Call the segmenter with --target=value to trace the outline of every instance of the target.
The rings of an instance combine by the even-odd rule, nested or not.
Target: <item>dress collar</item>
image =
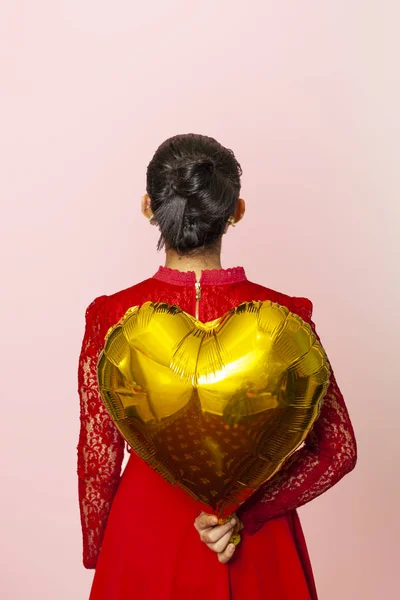
[[[218,285],[229,284],[247,281],[247,279],[244,268],[240,266],[224,269],[208,269],[202,270],[200,281],[201,285]],[[161,265],[153,277],[159,280],[176,285],[188,286],[196,284],[196,276],[194,271],[182,271],[170,268]]]

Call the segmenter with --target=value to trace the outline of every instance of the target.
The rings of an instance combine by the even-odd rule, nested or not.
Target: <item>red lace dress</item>
[[[193,523],[199,512],[198,504],[177,487],[169,484],[132,451],[125,469],[121,472],[125,443],[106,410],[98,391],[96,375],[97,360],[108,328],[117,322],[129,307],[148,301],[167,301],[194,315],[196,306],[195,274],[161,267],[153,277],[111,295],[98,296],[86,309],[86,326],[79,360],[78,387],[80,402],[80,434],[77,448],[78,460],[79,501],[83,539],[83,566],[96,570],[89,600],[126,600],[137,599],[172,600],[248,600],[316,600],[317,596],[311,565],[296,509],[329,489],[355,467],[357,451],[353,430],[345,404],[333,373],[320,415],[302,447],[286,462],[284,467],[240,508],[238,513],[244,524],[242,540],[229,564],[220,564],[215,554],[200,540]],[[309,322],[318,338],[312,319],[312,302],[306,298],[291,297],[249,281],[242,266],[231,269],[202,271],[199,319],[204,322],[214,319],[244,301],[268,299],[280,303]]]

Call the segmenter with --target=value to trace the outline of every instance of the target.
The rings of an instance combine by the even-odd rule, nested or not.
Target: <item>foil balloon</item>
[[[254,301],[241,304],[217,319],[204,324],[172,304],[147,302],[130,308],[115,326],[109,329],[98,361],[97,372],[100,394],[115,424],[129,445],[153,468],[172,484],[176,484],[222,518],[232,513],[257,489],[276,473],[290,455],[301,445],[319,414],[320,408],[329,383],[330,367],[324,350],[307,323],[283,306],[269,301]]]

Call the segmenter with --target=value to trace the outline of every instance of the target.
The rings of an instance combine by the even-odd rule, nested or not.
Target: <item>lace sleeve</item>
[[[104,317],[104,308],[106,296],[99,296],[86,308],[85,321],[85,330],[78,365],[78,390],[80,402],[80,429],[77,453],[78,492],[83,542],[83,566],[88,569],[95,568],[112,500],[119,484],[124,448],[124,440],[112,421],[99,393],[97,382],[97,360],[102,348],[107,326]]]
[[[249,499],[238,511],[246,531],[250,534],[255,533],[265,521],[306,504],[329,489],[354,468],[357,460],[357,447],[353,429],[345,403],[331,365],[331,374],[330,381],[319,416],[301,448],[289,458],[280,471]],[[304,312],[296,311],[309,322],[318,340],[320,340],[311,317],[312,303]]]

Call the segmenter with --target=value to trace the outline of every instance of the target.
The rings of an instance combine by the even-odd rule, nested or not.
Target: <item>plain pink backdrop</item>
[[[180,0],[137,2],[125,0],[2,0],[0,20],[1,92],[0,131],[2,271],[2,494],[1,597],[8,600],[32,599],[87,600],[93,573],[81,566],[81,538],[77,494],[76,455],[79,421],[76,373],[86,307],[96,295],[113,293],[153,274],[165,257],[156,253],[157,232],[140,216],[139,205],[145,186],[145,169],[158,144],[174,133],[197,132],[211,135],[234,150],[244,170],[242,195],[247,201],[247,218],[224,238],[224,266],[244,265],[251,279],[289,294],[309,296],[314,304],[314,318],[354,421],[360,457],[355,471],[327,493],[300,510],[321,600],[378,600],[393,598],[398,587],[399,485],[398,301],[399,97],[397,31],[399,3],[374,0],[286,1]]]

